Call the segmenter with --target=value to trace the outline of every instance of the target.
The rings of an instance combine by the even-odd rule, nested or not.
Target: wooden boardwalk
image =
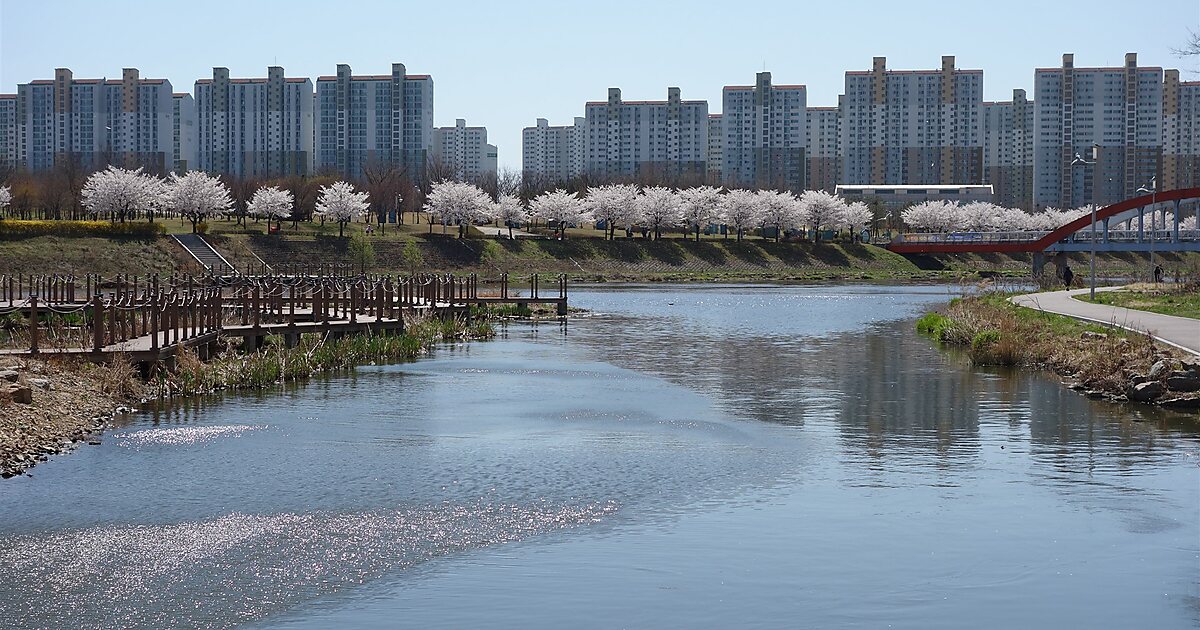
[[[480,293],[476,277],[432,276],[393,277],[387,276],[173,276],[169,279],[124,277],[108,280],[88,276],[83,284],[62,276],[0,277],[0,316],[16,313],[27,319],[28,347],[0,349],[0,356],[68,356],[100,361],[119,354],[141,364],[169,360],[181,348],[195,348],[206,359],[220,337],[242,337],[248,350],[260,348],[266,336],[281,335],[290,346],[303,334],[369,334],[403,330],[405,320],[417,317],[458,317],[472,306],[554,304],[559,314],[567,313],[566,278],[559,276],[553,293],[542,295],[539,276],[530,276],[528,294],[511,291],[506,273],[494,294]],[[73,344],[63,345],[63,337],[74,339]],[[80,339],[90,339],[90,345],[79,344]]]

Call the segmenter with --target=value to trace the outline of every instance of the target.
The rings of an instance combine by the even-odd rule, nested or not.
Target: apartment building
[[[703,100],[681,100],[679,87],[669,87],[666,101],[623,101],[620,88],[609,88],[607,101],[588,102],[585,107],[586,136],[584,169],[587,174],[602,181],[639,179],[646,182],[698,183],[704,180],[707,168],[708,138],[708,102]]]
[[[497,147],[487,143],[487,131],[485,127],[469,127],[464,119],[456,119],[456,126],[436,128],[433,134],[433,158],[443,176],[449,175],[458,181],[477,181],[489,174],[495,174],[497,170]]]
[[[1011,101],[982,103],[983,135],[983,182],[994,187],[997,203],[1009,207],[1032,209],[1033,198],[1034,132],[1034,102],[1027,99],[1025,89],[1014,89]]]
[[[124,68],[120,79],[76,79],[68,68],[57,68],[54,79],[36,80],[18,86],[15,105],[15,129],[6,133],[16,137],[16,162],[32,171],[46,170],[67,163],[86,169],[100,168],[107,164],[146,168],[152,172],[164,173],[173,167],[173,108],[171,83],[165,79],[143,79],[136,68]]]
[[[316,84],[316,169],[350,179],[362,178],[363,170],[374,164],[388,164],[400,168],[414,181],[423,181],[433,147],[433,81],[429,75],[409,75],[403,63],[393,63],[389,75],[353,75],[349,65],[338,64],[336,75],[318,77]]]
[[[586,117],[575,117],[572,125],[551,126],[546,118],[537,118],[535,126],[522,129],[522,173],[527,180],[548,183],[565,182],[580,176],[584,168]]]
[[[725,86],[723,90],[722,117],[723,142],[721,174],[724,181],[732,186],[786,189],[799,192],[806,188],[806,153],[807,110],[806,87],[802,85],[773,85],[770,72],[759,72],[752,86]]]
[[[0,94],[0,169],[16,168],[18,161],[18,145],[19,139],[17,119],[17,94]]]
[[[1105,205],[1136,195],[1138,188],[1147,185],[1157,174],[1163,146],[1163,70],[1157,67],[1138,67],[1136,53],[1127,53],[1122,67],[1076,68],[1071,54],[1064,54],[1060,68],[1040,68],[1035,71],[1035,155],[1033,203],[1035,207],[1076,207],[1091,203]],[[1093,144],[1098,146],[1095,163],[1091,163]],[[1159,187],[1165,182],[1159,177]]]
[[[313,83],[307,77],[286,77],[281,66],[268,67],[266,77],[231,78],[228,68],[214,67],[212,79],[200,79],[195,82],[194,93],[198,135],[197,163],[200,170],[248,178],[265,178],[285,176],[302,176],[313,173]]]
[[[173,120],[172,124],[173,152],[172,157],[174,171],[181,174],[197,168],[198,123],[194,98],[190,93],[174,93],[173,98]]]
[[[840,182],[841,163],[840,144],[841,114],[840,107],[808,107],[806,114],[806,149],[805,153],[806,173],[806,183],[808,188],[833,193]]]
[[[1163,95],[1163,148],[1161,189],[1172,189],[1200,187],[1200,82],[1180,82],[1178,70],[1166,70],[1164,74]]]
[[[847,184],[978,184],[983,179],[981,115],[983,71],[956,68],[954,56],[943,56],[940,70],[888,71],[885,57],[874,57],[871,71],[846,71],[842,130],[843,176]]]
[[[709,114],[708,121],[707,181],[711,184],[717,185],[723,182],[722,171],[723,150],[724,144],[723,118],[720,113]]]

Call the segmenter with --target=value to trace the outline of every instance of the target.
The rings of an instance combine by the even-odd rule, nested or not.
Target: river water
[[[1200,626],[1200,439],[1187,417],[1088,400],[1044,375],[977,369],[913,333],[913,318],[952,295],[948,287],[800,286],[625,286],[575,289],[571,300],[594,313],[567,323],[508,323],[496,341],[446,347],[415,363],[367,367],[272,393],[204,398],[126,418],[97,445],[55,458],[0,486],[0,628],[628,627],[1183,628]]]

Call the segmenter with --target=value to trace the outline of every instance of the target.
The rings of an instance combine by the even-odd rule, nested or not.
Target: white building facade
[[[786,189],[798,192],[804,190],[806,181],[807,109],[806,87],[802,85],[773,85],[770,72],[759,72],[753,86],[724,86],[721,120],[723,137],[721,177],[730,186]]]
[[[708,123],[707,179],[710,184],[719,185],[723,182],[722,172],[723,164],[724,142],[723,117],[720,113],[709,114]]]
[[[599,181],[641,181],[659,183],[698,183],[704,181],[707,168],[708,138],[708,102],[701,100],[681,100],[679,87],[669,87],[666,101],[623,101],[620,88],[609,88],[607,102],[587,102],[585,107],[586,131],[584,169],[587,175]]]
[[[174,93],[173,98],[173,171],[181,174],[198,168],[197,157],[198,131],[198,124],[194,98],[190,93]]]
[[[456,126],[436,128],[433,134],[433,156],[440,168],[451,173],[457,181],[477,181],[489,174],[497,174],[497,147],[487,143],[487,131],[485,127],[469,127],[464,119],[456,119]]]
[[[1075,68],[1072,54],[1064,54],[1061,68],[1044,68],[1035,70],[1035,155],[1033,203],[1035,207],[1077,207],[1087,204],[1105,205],[1137,195],[1137,189],[1148,184],[1157,175],[1163,140],[1163,70],[1156,67],[1138,67],[1136,53],[1127,53],[1123,67],[1095,68]],[[1092,145],[1098,145],[1094,165],[1092,154]]]
[[[994,187],[997,203],[1007,207],[1032,208],[1033,199],[1034,133],[1034,102],[1027,99],[1025,90],[1014,88],[1012,101],[982,103],[982,114],[984,133],[983,173],[984,182]]]
[[[0,167],[15,168],[18,164],[18,154],[19,128],[17,122],[17,94],[0,94]]]
[[[1164,76],[1162,189],[1174,189],[1200,187],[1200,82],[1180,82],[1178,70],[1166,70]]]
[[[840,145],[841,112],[839,107],[808,107],[806,115],[806,184],[809,189],[834,192],[839,181],[842,163]]]
[[[196,80],[194,92],[198,141],[196,162],[200,170],[233,176],[263,178],[285,176],[304,176],[313,173],[313,85],[311,79],[285,77],[283,67],[269,67],[266,78],[230,78],[228,68],[214,67],[212,79]]]
[[[983,71],[956,69],[953,56],[943,56],[940,70],[894,71],[886,69],[886,57],[874,57],[872,71],[846,71],[842,130],[843,176],[847,184],[977,184],[982,181],[982,152],[981,112]]]
[[[549,185],[567,182],[580,176],[583,172],[584,161],[586,118],[575,116],[573,125],[551,126],[546,118],[537,118],[535,126],[522,129],[522,172],[527,181],[542,183]]]
[[[316,171],[351,179],[361,178],[365,169],[377,164],[396,166],[414,182],[423,181],[433,147],[433,81],[429,75],[409,75],[403,63],[393,63],[390,75],[353,75],[350,66],[339,63],[336,75],[319,77],[316,83]]]
[[[173,169],[173,106],[171,84],[165,79],[142,79],[136,68],[124,68],[120,79],[76,79],[68,68],[58,68],[54,80],[37,80],[18,85],[15,106],[16,130],[8,133],[17,137],[15,153],[17,163],[32,171],[46,170],[70,161],[84,169],[100,168],[107,164],[144,168],[151,172],[164,173]]]

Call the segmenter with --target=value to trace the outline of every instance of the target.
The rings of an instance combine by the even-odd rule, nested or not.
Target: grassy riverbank
[[[1178,408],[1191,408],[1200,403],[1200,394],[1183,384],[1200,379],[1200,367],[1190,362],[1195,359],[1175,349],[1159,346],[1147,335],[1082,322],[1074,319],[1016,306],[1007,301],[1007,295],[998,293],[956,299],[942,312],[929,313],[917,322],[918,331],[946,344],[964,348],[972,362],[981,365],[1011,366],[1050,370],[1065,378],[1069,385],[1097,397],[1155,403]]]
[[[319,231],[302,231],[280,235],[261,234],[251,229],[219,231],[206,237],[238,269],[259,268],[262,260],[279,270],[294,264],[346,264],[370,272],[400,274],[427,272],[477,273],[485,281],[506,272],[514,275],[565,274],[573,281],[698,282],[761,282],[862,281],[951,282],[989,277],[1029,278],[1032,262],[1026,255],[968,254],[904,257],[877,246],[855,243],[776,243],[762,238],[742,241],[707,238],[697,242],[679,237],[660,240],[577,238],[560,241],[545,239],[461,239],[411,230],[413,226],[406,230],[388,229],[387,234],[366,237],[356,230],[345,239]],[[148,239],[75,236],[33,236],[0,240],[0,274],[61,273],[141,274],[199,270],[189,256],[166,235]],[[1099,279],[1134,277],[1151,266],[1137,254],[1112,254],[1098,256]],[[1159,259],[1170,272],[1200,268],[1200,257],[1195,254],[1160,254]],[[1078,254],[1067,261],[1077,270],[1087,265]]]
[[[30,395],[30,402],[15,400],[8,392],[8,380],[0,381],[0,440],[0,478],[18,475],[52,454],[69,450],[82,441],[98,441],[98,435],[118,408],[135,406],[150,399],[164,399],[208,393],[221,390],[260,389],[286,382],[306,380],[315,374],[351,368],[355,366],[415,359],[441,342],[486,339],[494,337],[494,328],[485,321],[442,320],[430,319],[410,323],[402,335],[357,335],[328,340],[316,334],[302,336],[300,344],[287,349],[279,338],[268,338],[267,347],[255,353],[241,353],[232,344],[210,361],[200,361],[193,351],[180,351],[173,368],[159,368],[145,381],[128,361],[117,358],[104,365],[70,361],[30,359],[7,359],[0,362],[0,377],[11,375],[13,387],[19,387]]]
[[[1194,282],[1175,284],[1162,283],[1158,284],[1142,283],[1127,286],[1119,290],[1098,292],[1095,296],[1095,303],[1128,308],[1175,316],[1200,319],[1200,284]],[[1079,296],[1075,299],[1090,301],[1086,296]]]

